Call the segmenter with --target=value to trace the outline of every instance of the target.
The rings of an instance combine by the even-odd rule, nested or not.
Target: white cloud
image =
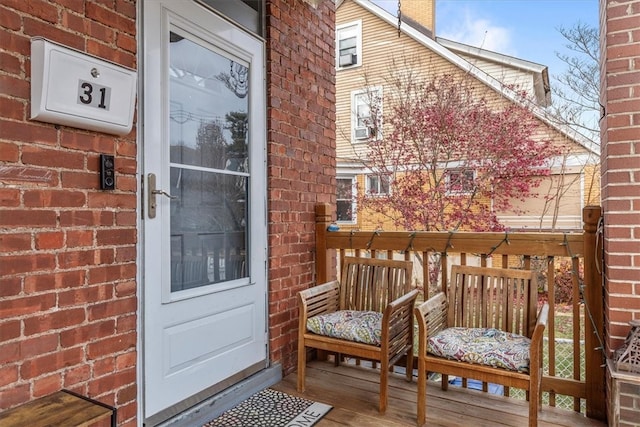
[[[462,43],[508,55],[516,56],[517,51],[512,44],[512,38],[510,29],[493,24],[490,20],[473,16],[470,10],[466,9],[462,10],[458,9],[456,15],[457,20],[451,19],[446,22],[439,21],[440,26],[436,25],[437,35],[441,37]]]
[[[500,26],[491,22],[491,20],[480,16],[480,12],[458,1],[450,1],[446,3],[438,1],[436,9],[436,32],[438,36],[458,42],[508,55],[517,56],[517,50],[512,43],[511,29]],[[396,16],[398,4],[397,0],[373,0],[373,2],[390,13]]]

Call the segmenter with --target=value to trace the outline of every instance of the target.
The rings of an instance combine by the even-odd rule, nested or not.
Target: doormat
[[[331,410],[332,406],[308,400],[268,388],[255,394],[210,422],[206,423],[203,427],[309,427],[314,425]]]

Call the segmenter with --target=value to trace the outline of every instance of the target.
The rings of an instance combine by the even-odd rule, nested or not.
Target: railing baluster
[[[546,330],[548,333],[548,372],[549,376],[554,377],[556,374],[556,352],[555,329],[555,315],[556,311],[555,306],[555,258],[550,255],[547,259],[547,281],[549,312],[554,314],[549,316],[548,322]],[[549,391],[549,405],[555,407],[556,405],[556,395],[555,391]]]
[[[571,261],[572,263],[572,272],[571,276],[572,280],[572,331],[573,341],[572,345],[573,353],[573,378],[578,381],[581,380],[581,360],[582,358],[580,349],[581,345],[581,339],[580,302],[579,283],[580,261],[579,259],[574,257]],[[574,411],[580,412],[581,407],[580,398],[574,396]]]
[[[423,251],[422,254],[423,281],[423,297],[426,302],[431,296],[429,292],[432,284],[431,281],[429,263],[429,251]]]
[[[440,266],[441,280],[441,288],[445,294],[447,293],[447,289],[448,269],[448,261],[447,252],[443,252],[440,257],[440,261],[441,267]]]

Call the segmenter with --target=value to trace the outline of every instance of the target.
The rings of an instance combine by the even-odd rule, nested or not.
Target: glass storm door
[[[267,359],[266,291],[266,207],[264,58],[262,42],[246,33],[197,3],[185,1],[144,1],[143,124],[143,258],[142,282],[144,389],[144,417],[150,425],[175,414],[265,367]]]

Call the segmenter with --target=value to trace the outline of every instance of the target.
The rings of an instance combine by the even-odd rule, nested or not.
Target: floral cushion
[[[307,329],[312,332],[321,335],[357,342],[379,346],[381,345],[381,333],[382,313],[371,311],[342,310],[336,312],[314,316],[307,320]]]
[[[429,338],[428,343],[428,352],[434,355],[470,363],[481,364],[525,373],[529,372],[529,360],[530,338],[492,328],[466,328],[456,327],[446,329]]]

